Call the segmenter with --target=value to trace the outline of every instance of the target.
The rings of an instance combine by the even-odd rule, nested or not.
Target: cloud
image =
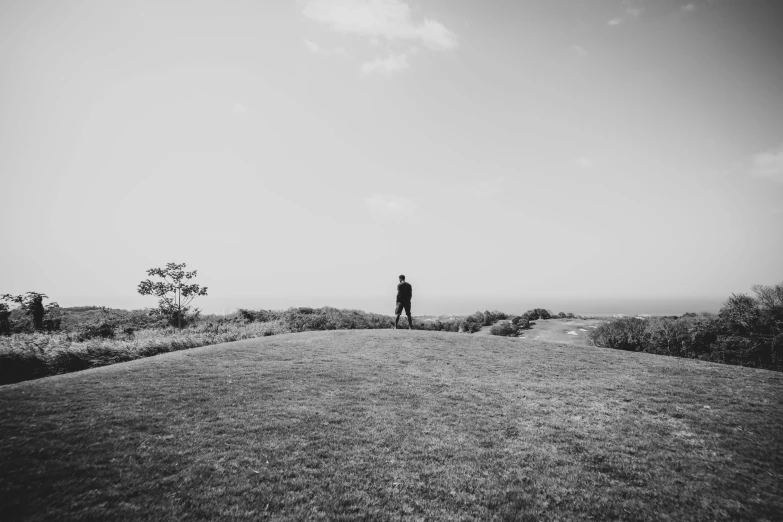
[[[232,108],[232,112],[236,115],[240,115],[245,114],[248,110],[246,106],[240,103],[235,103]]]
[[[686,12],[693,12],[696,8],[696,6],[694,4],[690,3],[683,6],[682,5],[682,10]]]
[[[400,0],[310,0],[303,9],[304,15],[316,21],[327,25],[337,32],[375,38],[384,38],[388,41],[401,40],[419,40],[426,46],[435,50],[446,50],[458,47],[457,36],[438,21],[427,19],[418,23],[412,20],[410,7]]]
[[[623,0],[622,2],[624,13],[608,21],[608,25],[613,26],[618,26],[630,20],[640,17],[643,11],[639,4],[641,0]]]
[[[409,66],[406,54],[391,54],[385,59],[377,59],[363,64],[361,69],[363,74],[379,73],[388,75],[407,69]]]
[[[587,51],[582,47],[578,45],[573,45],[572,48],[578,55],[583,56],[587,54]]]
[[[316,54],[322,53],[323,49],[317,44],[309,40],[305,39],[305,45],[307,49]]]
[[[387,195],[375,193],[365,199],[365,205],[374,216],[381,219],[399,222],[416,222],[416,211],[414,202],[409,199],[392,195]]]
[[[326,55],[336,55],[347,56],[346,50],[340,47],[333,49],[327,49],[312,41],[305,39],[304,42],[307,49],[311,52],[315,54]]]
[[[635,18],[640,16],[643,10],[640,6],[641,0],[623,0],[622,3],[624,7],[626,16],[629,17]]]
[[[752,176],[763,179],[779,183],[783,183],[783,144],[779,148],[756,154],[751,159],[751,167],[750,172]]]

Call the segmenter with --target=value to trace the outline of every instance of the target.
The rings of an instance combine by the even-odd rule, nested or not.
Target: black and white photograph
[[[516,521],[783,522],[783,0],[0,0],[0,521]]]

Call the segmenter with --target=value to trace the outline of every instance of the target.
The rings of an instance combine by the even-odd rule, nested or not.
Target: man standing
[[[400,316],[404,308],[408,320],[409,328],[410,330],[413,326],[411,312],[412,287],[409,283],[405,282],[405,276],[400,274],[399,279],[400,283],[398,284],[397,291],[395,312],[396,316],[395,324],[394,328],[397,329]]]

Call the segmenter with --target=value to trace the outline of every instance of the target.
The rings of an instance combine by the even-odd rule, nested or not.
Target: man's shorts
[[[405,310],[406,315],[410,316],[411,312],[411,302],[409,301],[407,302],[397,302],[396,305],[395,311],[395,315],[399,315],[401,314],[403,309]]]

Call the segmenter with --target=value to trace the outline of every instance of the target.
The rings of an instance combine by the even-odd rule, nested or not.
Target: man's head
[[[400,282],[404,282],[405,280],[405,275],[400,275],[399,278]]]

